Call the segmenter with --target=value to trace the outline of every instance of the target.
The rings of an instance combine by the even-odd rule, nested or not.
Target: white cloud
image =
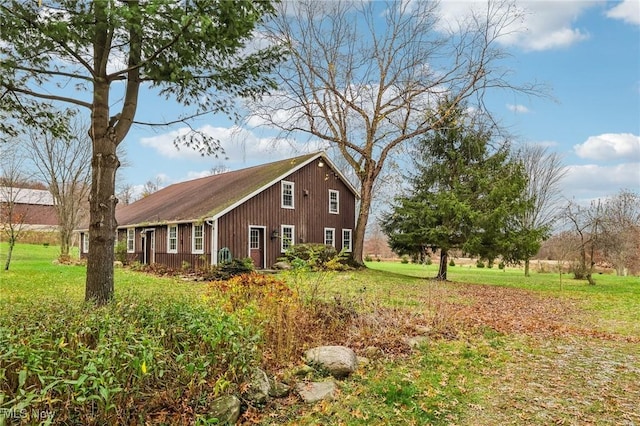
[[[588,159],[608,161],[609,160],[640,160],[640,137],[629,133],[621,133],[617,134],[611,133],[608,133],[589,137],[584,143],[580,144],[574,145],[574,150],[579,157]]]
[[[507,104],[507,109],[513,112],[518,113],[529,113],[530,111],[526,106],[522,105]]]
[[[640,162],[634,163],[627,163],[610,166],[588,165],[572,165],[567,167],[567,174],[563,181],[563,193],[568,199],[575,198],[585,200],[591,200],[599,198],[604,198],[612,195],[624,188],[634,189],[636,190],[640,189]]]
[[[613,19],[619,19],[624,21],[624,22],[636,25],[640,25],[640,2],[637,0],[624,0],[613,7],[606,12],[606,16]]]
[[[512,23],[504,28],[499,40],[502,44],[517,46],[527,50],[535,51],[564,48],[589,38],[589,34],[584,29],[576,28],[574,24],[577,18],[587,9],[598,5],[593,1],[518,1],[516,5],[518,9],[516,13],[522,13],[521,19],[514,19]],[[479,12],[486,7],[486,1],[478,0],[471,1],[445,1],[441,3],[441,7],[444,25],[458,26],[451,23],[462,22],[461,18],[470,15],[473,10]]]
[[[316,142],[298,142],[290,139],[271,137],[259,137],[252,131],[235,126],[229,128],[206,125],[197,130],[217,139],[224,151],[218,160],[220,167],[227,167],[231,169],[235,169],[282,159],[299,154],[324,149],[322,143]],[[174,144],[175,138],[189,133],[189,128],[182,128],[164,134],[139,139],[141,145],[155,149],[160,155],[177,161],[182,160],[196,161],[209,164],[213,167],[212,157],[203,157],[197,152],[189,148],[184,147],[176,148]],[[205,172],[201,171],[192,171],[188,178],[202,177]]]

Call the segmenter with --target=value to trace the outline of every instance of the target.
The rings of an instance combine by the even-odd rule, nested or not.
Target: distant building
[[[23,229],[38,230],[57,230],[59,223],[53,197],[48,190],[43,190],[9,187],[0,187],[0,206],[2,206],[2,222],[7,221],[7,208],[10,203],[13,203],[12,217],[11,219],[13,223],[23,223]]]

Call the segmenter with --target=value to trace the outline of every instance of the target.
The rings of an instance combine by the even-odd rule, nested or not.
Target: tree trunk
[[[9,270],[12,254],[16,241],[15,238],[11,237],[9,239],[9,246],[4,270],[7,271]]]
[[[524,273],[525,277],[529,277],[530,275],[530,259],[526,259],[525,261],[524,268]]]
[[[60,248],[60,260],[68,260],[70,257],[69,253],[70,249],[72,235],[67,226],[63,225],[59,232]]]
[[[444,249],[440,249],[440,255],[439,270],[436,279],[446,281],[447,279],[448,256],[448,251]]]
[[[108,135],[98,136],[94,135],[94,147],[92,163],[92,182],[90,196],[89,252],[88,254],[85,301],[90,301],[102,306],[114,297],[114,275],[113,270],[115,237],[117,224],[115,218],[115,208],[117,201],[115,195],[115,177],[119,162],[116,155],[116,144]]]
[[[363,256],[365,234],[369,216],[371,204],[371,198],[373,182],[365,181],[361,183],[361,192],[360,208],[358,214],[354,238],[353,257],[354,262],[360,265],[364,265],[364,254]]]

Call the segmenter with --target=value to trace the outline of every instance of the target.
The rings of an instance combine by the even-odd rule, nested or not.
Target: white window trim
[[[284,229],[287,228],[291,228],[291,240],[289,244],[289,247],[294,245],[295,243],[295,226],[293,225],[281,225],[280,232],[280,247],[281,253],[285,253],[286,252],[286,248],[284,246],[285,240],[284,233]]]
[[[329,189],[329,213],[332,214],[339,214],[340,206],[340,199],[339,192],[340,191],[336,190]],[[335,193],[336,195],[336,210],[332,212],[332,208],[331,195]]]
[[[334,248],[336,245],[336,238],[335,228],[329,228],[325,227],[324,230],[324,244],[333,246]],[[327,231],[331,231],[332,235],[332,239],[331,244],[328,243],[327,240]]]
[[[135,228],[127,228],[127,234],[126,232],[127,242],[127,253],[135,253],[136,242],[135,241]],[[132,231],[133,235],[129,235]],[[131,241],[131,246],[130,244]]]
[[[295,184],[294,182],[286,181],[282,180],[284,181],[281,181],[281,208],[292,209],[296,208],[295,207]],[[291,187],[291,206],[285,205],[284,202],[284,195],[285,185],[290,185]]]
[[[353,240],[353,234],[352,229],[343,229],[342,232],[342,245],[343,249],[347,252],[352,252]],[[344,244],[345,240],[345,233],[348,233],[349,237],[348,241],[350,242],[346,248]]]
[[[205,234],[204,223],[200,224],[193,223],[192,226],[192,254],[204,254],[205,238]],[[201,240],[202,238],[202,249],[196,250],[196,237],[195,233],[196,231],[196,227],[202,227]]]
[[[176,224],[174,225],[168,225],[167,228],[167,253],[176,254],[178,251],[178,225]],[[174,228],[175,230],[175,249],[171,249],[171,229]]]
[[[89,251],[89,234],[87,231],[86,233],[82,233],[82,249],[83,253],[88,253]]]

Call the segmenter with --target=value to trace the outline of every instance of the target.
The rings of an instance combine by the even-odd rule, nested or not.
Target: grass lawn
[[[61,265],[54,263],[60,251],[58,247],[52,246],[17,244],[14,250],[9,271],[2,270],[0,277],[0,305],[8,302],[15,303],[36,299],[46,299],[51,297],[80,302],[84,299],[86,267],[82,265]],[[127,269],[116,269],[114,281],[116,296],[133,293],[142,297],[154,298],[161,297],[197,297],[202,294],[203,286],[181,281],[174,278],[155,277],[150,275],[133,272]],[[7,243],[0,243],[0,257],[3,266],[6,258],[7,248]],[[77,259],[77,248],[72,256]]]
[[[519,269],[482,269],[455,266],[449,269],[449,283],[426,279],[435,275],[436,266],[378,262],[370,262],[366,270],[335,273],[282,273],[281,277],[312,300],[335,303],[347,310],[354,309],[360,313],[349,325],[346,341],[326,342],[330,344],[349,344],[362,356],[369,345],[381,349],[352,376],[339,382],[338,399],[305,406],[294,397],[271,401],[261,408],[249,407],[240,421],[246,424],[279,425],[409,425],[444,424],[471,425],[546,425],[551,424],[640,425],[640,278],[598,275],[596,287],[563,276],[561,285],[559,275],[534,273],[527,279]],[[25,309],[35,300],[54,299],[81,302],[84,292],[84,266],[53,265],[57,247],[17,245],[10,272],[0,272],[0,326],[3,311]],[[126,294],[151,300],[189,299],[200,304],[206,285],[117,269],[115,277],[116,299]],[[423,336],[423,341],[413,348],[404,343],[407,337]],[[0,253],[6,254],[6,245],[0,244]]]

